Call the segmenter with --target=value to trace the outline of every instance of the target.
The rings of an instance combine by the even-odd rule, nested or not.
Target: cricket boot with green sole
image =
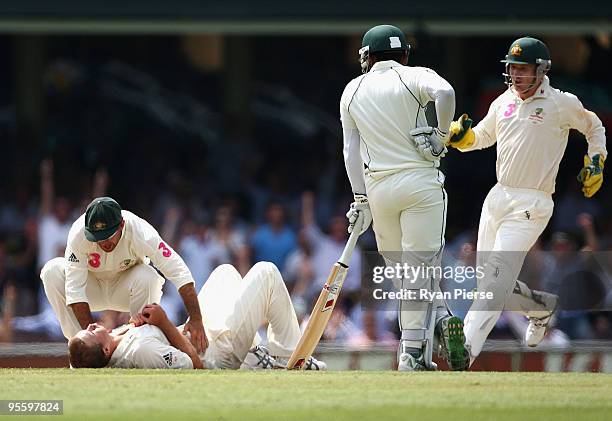
[[[436,334],[438,337],[439,347],[438,356],[446,360],[451,370],[456,371],[464,371],[469,369],[470,361],[469,352],[465,345],[465,337],[463,329],[463,322],[459,317],[449,315],[440,320],[436,326]]]

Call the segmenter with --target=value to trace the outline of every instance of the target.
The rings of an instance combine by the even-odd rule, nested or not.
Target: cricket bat
[[[338,261],[334,264],[312,311],[307,325],[297,345],[287,363],[287,369],[301,369],[305,363],[312,354],[317,346],[330,318],[349,268],[349,263],[363,224],[363,215],[360,213],[356,221],[352,232]]]

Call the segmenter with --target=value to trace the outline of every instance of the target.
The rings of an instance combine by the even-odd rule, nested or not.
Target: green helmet
[[[504,60],[500,61],[504,63],[517,64],[535,64],[537,65],[548,62],[550,65],[550,55],[547,46],[540,40],[530,37],[524,37],[518,39],[512,43]]]
[[[516,40],[512,43],[504,60],[500,62],[505,63],[506,71],[504,74],[505,82],[508,86],[512,86],[512,81],[509,75],[509,64],[532,64],[536,65],[536,78],[533,83],[542,78],[550,70],[551,66],[550,54],[546,45],[541,41],[532,37],[523,37]]]
[[[362,43],[362,47],[359,51],[362,71],[367,72],[367,60],[370,53],[386,52],[393,51],[410,51],[410,47],[403,32],[397,27],[390,25],[378,25],[368,30],[363,37]]]

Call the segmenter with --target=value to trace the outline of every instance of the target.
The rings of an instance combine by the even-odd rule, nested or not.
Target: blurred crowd
[[[244,275],[256,261],[270,261],[276,264],[282,273],[300,321],[307,317],[333,264],[341,253],[347,238],[347,221],[342,211],[349,205],[350,197],[325,204],[311,191],[304,191],[294,201],[267,193],[269,198],[261,207],[261,216],[242,217],[239,211],[239,202],[230,198],[220,198],[209,205],[192,197],[188,201],[167,189],[161,191],[160,199],[142,211],[131,208],[129,199],[121,202],[124,208],[134,211],[156,226],[162,237],[178,251],[192,272],[199,290],[217,264],[231,263]],[[92,173],[88,189],[71,198],[56,194],[53,160],[43,159],[39,169],[40,190],[38,195],[22,195],[6,201],[0,207],[0,286],[3,292],[2,303],[3,317],[1,339],[5,341],[62,340],[61,330],[44,294],[38,275],[44,263],[54,257],[63,255],[69,229],[92,198],[108,194],[110,177],[103,167]],[[612,307],[612,232],[596,230],[596,217],[601,211],[595,202],[586,202],[577,195],[561,196],[557,201],[556,219],[551,223],[550,233],[539,241],[527,257],[521,278],[533,288],[559,293],[562,307],[549,340],[556,345],[567,344],[570,339],[612,339],[610,312],[604,311]],[[362,277],[363,253],[376,250],[372,230],[360,238],[358,250],[354,253],[341,296],[324,338],[351,345],[393,342],[397,336],[396,312],[366,309],[359,306]],[[444,264],[471,266],[475,264],[476,227],[472,225],[447,241]],[[162,303],[172,319],[179,325],[186,317],[180,296],[171,283],[166,282]],[[521,338],[526,322],[508,312],[500,321],[492,337]],[[125,320],[126,315],[110,311],[97,314],[101,321],[110,326]],[[450,307],[463,317],[470,302],[451,302]],[[461,281],[461,287],[475,287],[475,278]],[[453,280],[446,280],[443,289],[452,289]],[[325,210],[330,208],[338,210],[330,218]]]

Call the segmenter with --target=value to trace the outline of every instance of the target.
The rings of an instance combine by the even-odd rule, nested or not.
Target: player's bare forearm
[[[165,335],[172,346],[187,354],[191,358],[194,368],[195,369],[203,369],[204,365],[200,359],[196,350],[187,337],[180,332],[167,318],[164,322],[159,324],[159,327]]]
[[[184,327],[184,332],[189,332],[191,342],[195,347],[197,352],[203,353],[208,346],[208,342],[204,328],[198,300],[193,283],[190,283],[183,286],[178,290],[184,302],[189,315],[189,319]]]
[[[86,329],[89,324],[93,323],[93,319],[91,313],[88,303],[84,302],[76,303],[70,305],[82,329]]]
[[[195,289],[194,283],[188,283],[179,288],[179,292],[183,301],[188,314],[190,320],[201,321],[202,319],[199,303]]]

